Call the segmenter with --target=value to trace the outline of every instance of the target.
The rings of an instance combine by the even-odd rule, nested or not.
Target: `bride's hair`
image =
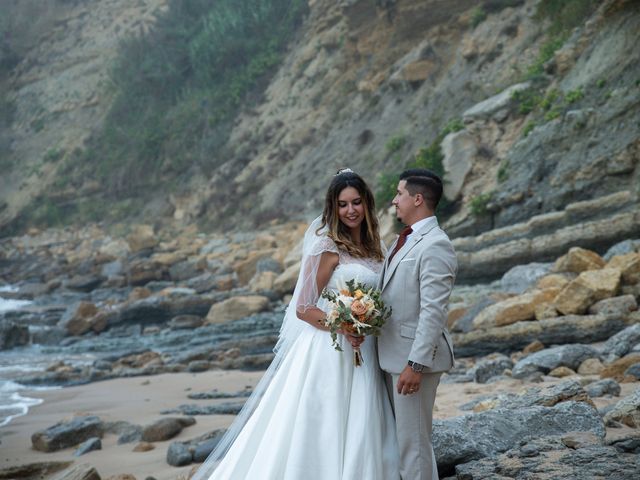
[[[339,248],[346,251],[352,256],[362,258],[374,258],[382,261],[384,257],[381,246],[378,221],[375,212],[375,202],[374,197],[369,187],[361,177],[349,169],[340,170],[333,179],[327,192],[321,224],[318,231],[326,226],[328,230],[327,234],[336,244]],[[339,211],[338,198],[341,192],[348,187],[353,187],[359,192],[364,210],[364,219],[361,225],[360,245],[356,245],[353,241],[348,228],[339,219]]]

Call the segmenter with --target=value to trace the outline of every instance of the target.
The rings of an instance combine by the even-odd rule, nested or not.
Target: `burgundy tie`
[[[412,229],[410,226],[406,226],[401,232],[398,238],[396,245],[389,258],[389,263],[390,263],[394,255],[403,247],[406,242],[407,237],[412,233]]]

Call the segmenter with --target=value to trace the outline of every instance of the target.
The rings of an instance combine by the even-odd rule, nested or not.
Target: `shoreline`
[[[184,479],[196,464],[183,467],[173,467],[166,463],[166,451],[173,441],[186,441],[216,429],[229,426],[236,416],[230,415],[195,416],[196,424],[186,428],[178,435],[170,440],[154,443],[155,449],[145,452],[132,451],[138,442],[117,445],[117,434],[106,433],[102,440],[102,450],[93,451],[79,457],[74,457],[75,447],[51,453],[39,452],[31,448],[31,434],[78,414],[98,415],[103,422],[125,421],[143,426],[161,418],[180,415],[161,415],[161,411],[174,408],[186,403],[205,404],[223,403],[229,399],[205,400],[194,400],[187,398],[187,394],[217,390],[221,392],[236,392],[256,385],[264,371],[211,370],[200,373],[170,373],[151,376],[121,378],[50,390],[25,390],[23,394],[43,399],[42,403],[31,408],[27,414],[16,418],[0,429],[0,465],[4,468],[43,461],[73,461],[77,464],[87,463],[95,467],[102,478],[120,474],[132,474],[139,480],[152,476],[157,480]],[[458,409],[461,405],[484,395],[500,393],[521,393],[531,386],[542,387],[559,383],[567,379],[545,377],[543,383],[529,384],[513,379],[509,379],[490,384],[464,383],[442,383],[438,389],[434,418],[441,419],[469,413]],[[637,384],[620,384],[623,389],[621,397],[593,399],[598,407],[615,402],[632,391]]]

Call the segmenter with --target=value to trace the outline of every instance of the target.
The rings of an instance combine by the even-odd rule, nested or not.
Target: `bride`
[[[399,479],[398,450],[392,411],[379,368],[374,341],[346,335],[338,335],[343,352],[335,351],[324,321],[329,303],[318,295],[324,288],[336,290],[348,280],[355,279],[374,286],[383,261],[383,254],[371,191],[361,177],[349,169],[342,169],[333,179],[327,193],[323,214],[312,223],[305,234],[301,267],[297,285],[284,318],[274,360],[233,424],[207,460],[193,476],[193,480],[392,480]],[[362,366],[354,367],[352,350],[360,347],[364,361]]]

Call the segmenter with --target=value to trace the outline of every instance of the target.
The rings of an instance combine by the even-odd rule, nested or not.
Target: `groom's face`
[[[401,180],[398,184],[396,195],[392,202],[396,209],[396,215],[399,220],[406,225],[412,225],[412,218],[415,208],[415,197],[412,196],[406,188],[406,180]]]

